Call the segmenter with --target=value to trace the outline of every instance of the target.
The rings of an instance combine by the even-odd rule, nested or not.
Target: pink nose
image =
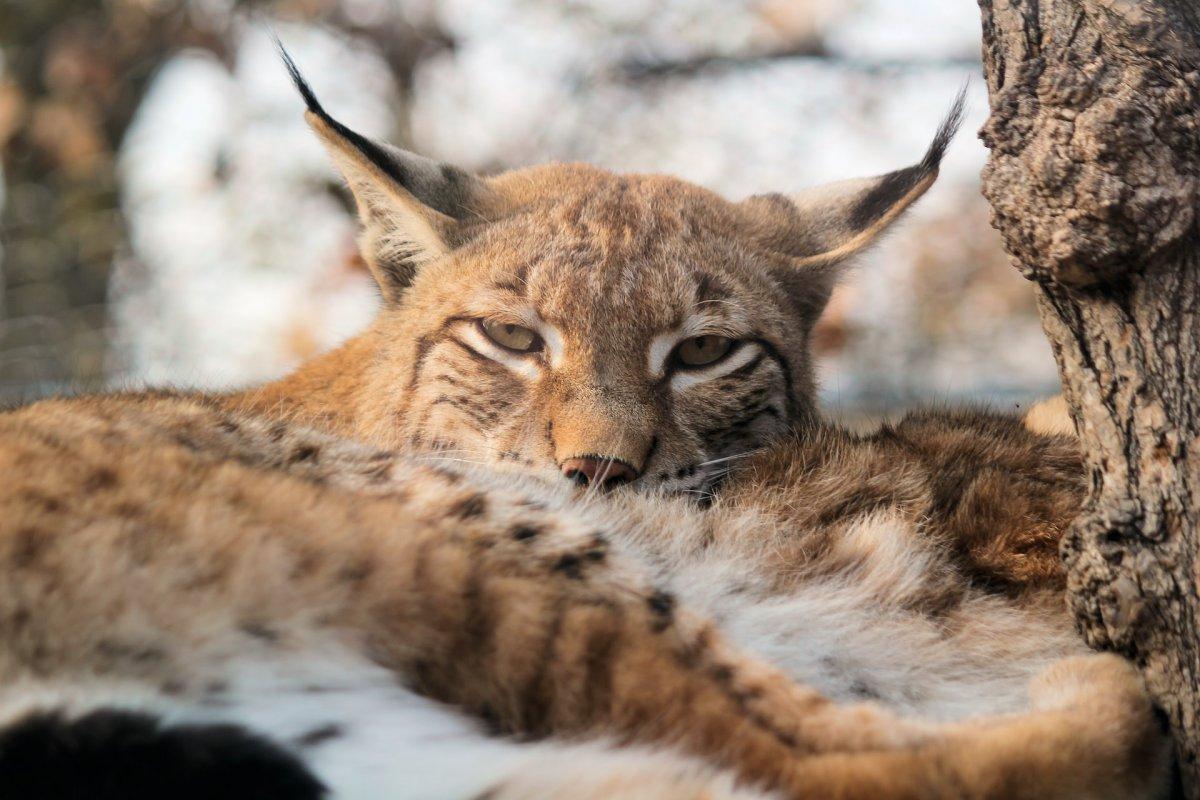
[[[603,489],[607,490],[631,481],[638,477],[638,472],[630,465],[625,462],[611,458],[585,456],[567,459],[561,465],[562,474],[580,486],[596,485]]]

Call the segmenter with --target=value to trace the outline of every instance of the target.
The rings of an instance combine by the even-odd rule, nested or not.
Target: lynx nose
[[[638,472],[626,462],[609,457],[584,456],[569,458],[559,465],[563,475],[581,486],[595,485],[605,490],[611,489],[638,478]]]

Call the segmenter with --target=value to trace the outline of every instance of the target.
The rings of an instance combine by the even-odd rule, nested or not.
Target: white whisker
[[[752,456],[762,452],[766,448],[756,448],[756,449],[720,458],[714,459],[697,464],[698,468]]]

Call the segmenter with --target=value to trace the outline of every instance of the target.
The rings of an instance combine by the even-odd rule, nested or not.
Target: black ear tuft
[[[296,88],[306,104],[307,109],[328,122],[331,119],[316,97],[311,87],[300,71],[294,60],[281,41],[277,34],[271,33],[276,48]]]
[[[940,125],[922,160],[921,165],[927,172],[936,169],[939,165],[949,145],[961,127],[965,117],[966,107],[966,94],[969,82],[965,81],[957,94],[950,110]]]
[[[849,214],[848,221],[850,227],[855,230],[865,230],[875,224],[918,185],[935,175],[946,150],[963,122],[965,112],[966,82],[959,91],[949,112],[942,122],[921,161],[915,165],[889,173],[881,178],[875,187],[861,198]]]
[[[295,86],[305,103],[308,111],[317,117],[361,151],[367,158],[387,175],[403,185],[406,177],[400,173],[395,159],[390,156],[376,143],[344,125],[331,116],[322,106],[310,85],[305,78],[277,35],[272,34],[276,48]]]

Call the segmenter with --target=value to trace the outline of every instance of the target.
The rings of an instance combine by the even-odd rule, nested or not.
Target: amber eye
[[[682,366],[693,367],[706,366],[719,360],[730,352],[734,343],[730,338],[716,335],[704,335],[687,339],[680,343],[676,351],[676,359]]]
[[[481,320],[480,326],[485,335],[492,341],[504,348],[514,351],[525,353],[539,352],[543,346],[543,341],[539,335],[531,329],[519,325],[485,320]]]

